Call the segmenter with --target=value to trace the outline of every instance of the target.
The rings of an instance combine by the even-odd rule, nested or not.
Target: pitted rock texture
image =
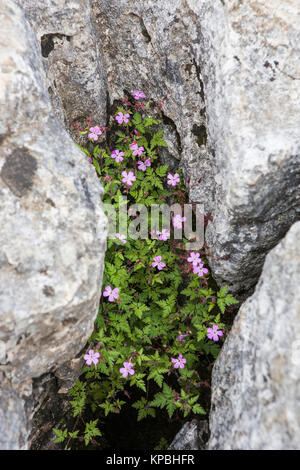
[[[259,282],[254,293],[241,307],[232,329],[214,366],[212,382],[212,404],[210,418],[210,435],[209,449],[285,450],[300,449],[300,261],[300,222],[296,222],[290,229],[285,237],[267,256]]]
[[[195,419],[190,422],[185,423],[181,429],[176,435],[168,449],[171,450],[204,450],[208,437],[209,430],[208,427],[208,422],[204,420],[200,421],[200,420]]]
[[[245,3],[234,0],[159,0],[97,0],[47,1],[37,5],[33,0],[24,0],[22,6],[41,44],[41,49],[48,87],[56,113],[71,132],[73,121],[85,122],[86,115],[92,115],[100,126],[106,124],[107,113],[117,101],[135,89],[143,89],[161,116],[168,146],[162,153],[162,159],[176,169],[179,163],[183,170],[191,201],[204,203],[205,212],[212,214],[207,230],[208,257],[213,274],[219,285],[227,283],[232,291],[246,297],[251,293],[260,274],[266,253],[279,242],[293,223],[299,219],[299,126],[300,122],[299,7],[297,0],[251,0]]]
[[[278,243],[292,224],[299,219],[300,147],[299,129],[300,125],[299,8],[297,0],[258,0],[246,2],[211,0],[140,1],[118,0],[91,0],[93,20],[101,41],[103,59],[106,71],[110,104],[132,90],[141,89],[151,98],[162,103],[163,118],[169,150],[163,157],[168,163],[180,158],[180,165],[184,171],[191,201],[204,203],[206,212],[213,214],[207,230],[208,257],[214,277],[220,285],[227,283],[232,291],[246,297],[252,290],[260,274],[266,253]]]
[[[106,239],[106,219],[101,206],[101,187],[93,168],[89,165],[85,156],[75,145],[55,117],[48,95],[38,41],[22,10],[11,0],[0,0],[0,105],[1,109],[0,126],[0,295],[0,371],[5,377],[5,387],[1,391],[1,408],[6,416],[0,420],[1,435],[6,434],[6,442],[0,441],[2,446],[8,449],[17,447],[20,441],[25,449],[29,428],[20,410],[25,399],[29,400],[32,392],[32,379],[59,368],[74,358],[84,346],[92,331],[98,307]],[[20,423],[15,421],[19,413]],[[15,436],[22,433],[20,440]]]
[[[91,18],[89,0],[47,0],[39,3],[33,0],[17,0],[36,34],[46,75],[46,79],[48,90],[56,115],[70,132],[74,131],[73,125],[76,121],[83,126],[87,125],[86,117],[92,117],[102,125],[106,125],[106,96],[107,92],[106,81],[106,74],[101,51],[101,42],[98,37]]]
[[[13,390],[9,383],[7,383],[4,377],[0,373],[1,383],[0,408],[0,427],[1,431],[0,438],[0,450],[17,450],[25,448],[28,434],[27,418],[25,410],[25,403],[15,390]]]
[[[165,134],[168,145],[168,155],[163,156],[176,167],[176,159],[181,161],[189,186],[191,200],[198,202],[205,202],[207,210],[211,209],[212,197],[214,184],[211,175],[209,155],[206,146],[206,122],[203,83],[199,64],[200,58],[200,25],[194,13],[183,0],[161,1],[151,0],[91,0],[94,24],[100,38],[103,58],[107,75],[108,92],[110,105],[135,89],[143,90],[159,112],[159,104],[162,103],[162,119],[166,130]],[[198,181],[204,178],[211,190],[204,193]]]
[[[30,395],[32,374],[39,374],[55,366],[57,350],[71,331],[74,341],[88,336],[92,323],[88,310],[95,312],[102,260],[99,254],[103,245],[103,215],[99,206],[99,192],[96,178],[55,118],[54,113],[71,134],[74,120],[84,124],[88,114],[99,124],[105,126],[108,113],[115,102],[135,89],[142,89],[155,104],[163,103],[161,113],[169,149],[163,151],[163,159],[175,168],[180,161],[192,201],[204,203],[206,212],[213,213],[207,229],[208,257],[214,276],[219,284],[227,283],[232,291],[248,296],[259,277],[266,253],[282,239],[291,225],[299,218],[300,77],[299,60],[300,28],[298,0],[201,0],[110,0],[46,0],[40,3],[29,0],[1,1],[1,103],[0,142],[1,146],[0,185],[2,211],[0,231],[4,241],[0,249],[1,279],[1,297],[7,301],[0,341],[0,362],[22,394]],[[60,364],[73,357],[79,348],[67,349],[60,347]],[[33,353],[38,344],[41,350],[54,351],[52,359],[41,353],[41,360]],[[19,292],[33,292],[24,300]],[[11,312],[19,311],[17,322]],[[43,313],[43,326],[37,319]],[[13,330],[15,339],[7,341]],[[57,330],[52,331],[54,316]]]
[[[186,0],[198,19],[201,49],[200,62],[203,79],[207,119],[208,144],[214,150],[213,165],[215,196],[213,207],[213,221],[208,224],[206,239],[211,251],[210,263],[214,276],[219,284],[227,283],[232,291],[249,295],[260,274],[266,253],[275,246],[294,222],[299,219],[300,147],[300,66],[299,62],[300,46],[300,13],[298,0],[251,0],[244,2],[233,0]]]

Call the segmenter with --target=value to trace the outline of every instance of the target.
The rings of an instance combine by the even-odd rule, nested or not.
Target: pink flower
[[[91,350],[89,350],[88,354],[85,354],[84,357],[85,362],[86,360],[86,365],[90,366],[93,362],[95,365],[96,368],[96,365],[99,361],[99,359],[98,359],[100,356],[99,352],[96,352],[96,354],[92,348]]]
[[[119,112],[116,116],[115,118],[119,124],[122,124],[124,121],[124,123],[128,123],[130,118],[130,114],[128,113],[124,115],[122,112]]]
[[[187,261],[192,263],[194,265],[192,266],[197,266],[198,264],[202,264],[203,267],[203,265],[202,261],[200,257],[200,253],[198,251],[197,253],[191,252],[189,258],[188,256]]]
[[[146,95],[141,91],[134,91],[131,93],[132,95],[135,99],[136,100],[138,100],[142,98],[146,98]]]
[[[180,334],[179,337],[178,337],[175,339],[181,342],[185,336],[186,337],[190,335],[188,334],[184,334],[186,335]],[[185,342],[184,340],[183,342]]]
[[[178,174],[177,173],[173,175],[169,173],[167,176],[169,180],[168,180],[167,184],[173,186],[173,187],[177,185],[176,184],[180,182],[180,178]]]
[[[146,171],[146,167],[150,167],[151,166],[151,162],[150,159],[146,159],[145,162],[142,162],[140,159],[138,162],[138,169],[142,171]]]
[[[203,268],[204,264],[205,263],[200,262],[202,263],[199,263],[195,265],[193,265],[193,272],[194,274],[198,274],[201,269]]]
[[[223,334],[222,330],[218,330],[218,325],[213,325],[212,328],[207,328],[207,337],[210,339],[212,339],[217,342],[218,341],[220,336],[223,336]]]
[[[179,354],[178,359],[172,358],[171,357],[171,362],[174,363],[174,368],[178,369],[179,368],[184,368],[184,364],[186,363],[186,359],[182,357],[182,354]]]
[[[138,163],[138,170],[140,170],[144,172],[145,172],[147,168],[146,167],[145,163],[139,160]]]
[[[167,265],[161,261],[162,257],[161,256],[157,256],[153,258],[154,262],[152,263],[152,267],[156,267],[157,265],[158,270],[161,270]]]
[[[130,149],[133,150],[137,149],[138,147],[138,146],[137,142],[133,142],[130,146]]]
[[[116,233],[114,238],[112,239],[118,239],[124,244],[126,244],[127,240],[126,241],[126,237],[125,235],[121,235],[118,233]]]
[[[115,300],[119,298],[119,288],[116,288],[112,289],[111,286],[106,286],[104,291],[103,294],[104,297],[108,297],[109,302],[113,302]]]
[[[198,266],[194,266],[193,268],[193,272],[194,274],[198,274],[199,277],[203,277],[204,275],[208,273],[208,269],[207,268],[203,268],[203,263],[199,264]]]
[[[120,368],[120,372],[125,379],[128,375],[128,374],[133,375],[134,375],[135,372],[133,368],[132,369],[133,365],[131,362],[123,362],[123,368]]]
[[[117,149],[115,151],[114,149],[111,155],[111,158],[116,159],[114,160],[118,163],[124,160],[123,159],[123,158],[125,154]]]
[[[138,154],[138,156],[142,155],[144,151],[144,147],[142,146],[139,147],[137,143],[135,142],[133,142],[130,146],[130,148],[133,152],[133,156],[137,156]]]
[[[170,231],[169,233],[166,229],[162,229],[162,232],[158,231],[156,231],[157,236],[158,234],[158,239],[162,241],[167,241],[170,237]]]
[[[88,134],[88,138],[92,140],[97,141],[98,139],[98,135],[101,135],[102,133],[102,132],[99,126],[95,126],[97,127],[90,127],[90,133]]]
[[[122,174],[123,177],[122,182],[128,185],[128,186],[132,186],[133,182],[137,179],[136,178],[133,172],[131,171],[128,172],[128,175],[126,171],[123,171]]]
[[[175,227],[179,229],[183,228],[182,227],[182,224],[185,220],[186,222],[186,217],[181,217],[178,213],[175,217],[174,216],[172,220],[174,227]]]

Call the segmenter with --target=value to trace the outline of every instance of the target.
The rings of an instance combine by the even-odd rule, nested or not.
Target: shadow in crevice
[[[56,37],[60,39],[64,38],[65,36],[66,40],[70,42],[71,38],[71,36],[64,35],[62,34],[57,33],[55,34],[46,34],[41,37],[41,51],[43,58],[47,58],[52,51],[53,51],[55,46],[54,39]]]

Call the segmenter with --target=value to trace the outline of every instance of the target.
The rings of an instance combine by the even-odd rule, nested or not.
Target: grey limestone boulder
[[[91,333],[99,302],[104,255],[106,243],[106,218],[101,207],[101,187],[94,171],[84,154],[78,149],[55,117],[48,94],[38,41],[22,10],[11,0],[0,0],[0,109],[0,338],[0,372],[4,377],[1,381],[0,407],[2,411],[0,426],[2,435],[6,434],[6,441],[0,445],[5,448],[18,448],[18,433],[23,448],[26,444],[28,429],[24,424],[24,413],[20,411],[24,400],[32,395],[32,379],[58,368],[76,356],[84,346]],[[20,423],[16,422],[19,414]],[[9,431],[10,422],[13,429]]]
[[[201,420],[193,419],[193,420],[184,424],[184,425],[176,435],[171,444],[168,450],[204,450],[208,437],[208,422],[205,420]]]
[[[294,222],[299,219],[300,181],[300,69],[299,61],[300,49],[300,13],[298,0],[251,0],[244,2],[233,0],[186,0],[190,7],[196,13],[199,27],[200,63],[204,87],[207,121],[208,147],[212,150],[211,162],[214,185],[212,220],[208,225],[206,239],[211,251],[210,264],[215,278],[219,284],[227,283],[232,291],[248,296],[260,275],[266,253],[277,244]],[[201,183],[204,194],[212,190],[205,178]]]
[[[249,449],[274,450],[300,449],[300,268],[300,221],[292,226],[283,240],[267,255],[261,276],[254,293],[241,307],[233,326],[213,369],[212,386],[212,404],[210,418],[210,449]]]
[[[17,0],[31,26],[35,32],[45,72],[45,80],[55,114],[68,130],[72,133],[73,129],[72,123],[78,121],[81,126],[86,125],[86,116],[92,116],[98,124],[105,126],[107,106],[106,72],[103,63],[101,43],[93,24],[89,0],[77,0],[73,1],[57,0],[47,0],[39,3],[33,0]]]

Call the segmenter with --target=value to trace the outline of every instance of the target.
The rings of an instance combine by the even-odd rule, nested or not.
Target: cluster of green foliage
[[[224,332],[226,328],[222,317],[227,306],[237,302],[227,291],[227,286],[217,292],[210,286],[209,275],[201,278],[188,269],[187,259],[189,252],[184,249],[186,240],[175,240],[172,233],[168,241],[148,239],[144,240],[127,238],[126,245],[117,239],[109,239],[106,253],[103,286],[119,287],[119,298],[111,303],[102,295],[94,332],[87,347],[100,353],[100,359],[97,365],[85,366],[81,376],[71,393],[74,416],[81,416],[88,406],[95,417],[112,413],[120,413],[124,404],[130,402],[130,387],[140,389],[140,398],[131,404],[137,413],[137,421],[149,416],[154,418],[159,409],[166,409],[170,418],[181,412],[184,418],[190,414],[206,414],[199,400],[199,391],[203,383],[199,367],[202,355],[209,355],[212,361],[218,356],[221,340],[217,343],[207,338],[207,328],[216,323]],[[146,115],[148,105],[138,111],[134,103],[127,102],[123,107],[119,107],[116,112],[130,113],[130,121],[119,126],[112,115],[109,131],[109,148],[107,142],[99,143],[89,142],[83,150],[94,166],[104,188],[103,202],[112,204],[118,213],[119,197],[125,194],[131,204],[142,203],[149,208],[151,204],[161,204],[169,200],[182,204],[188,200],[180,171],[180,182],[175,189],[167,185],[168,166],[160,164],[159,149],[167,146],[159,127],[160,121]],[[137,169],[137,161],[142,157],[134,157],[130,146],[134,141],[145,148],[144,157],[151,158],[151,165],[145,172]],[[101,434],[97,426],[97,419],[86,424],[84,439],[86,443]],[[57,442],[78,438],[78,431],[56,430]],[[125,170],[134,172],[136,179],[130,188],[123,183],[121,173]],[[120,372],[124,361],[132,362],[135,373],[124,378]],[[152,267],[153,257],[161,255],[166,267],[160,271]],[[175,368],[170,358],[177,358],[180,353],[186,360],[184,368]],[[112,148],[124,152],[124,161],[117,163],[111,156]],[[128,215],[128,225],[134,219],[134,215]],[[180,340],[179,335],[188,335]]]

